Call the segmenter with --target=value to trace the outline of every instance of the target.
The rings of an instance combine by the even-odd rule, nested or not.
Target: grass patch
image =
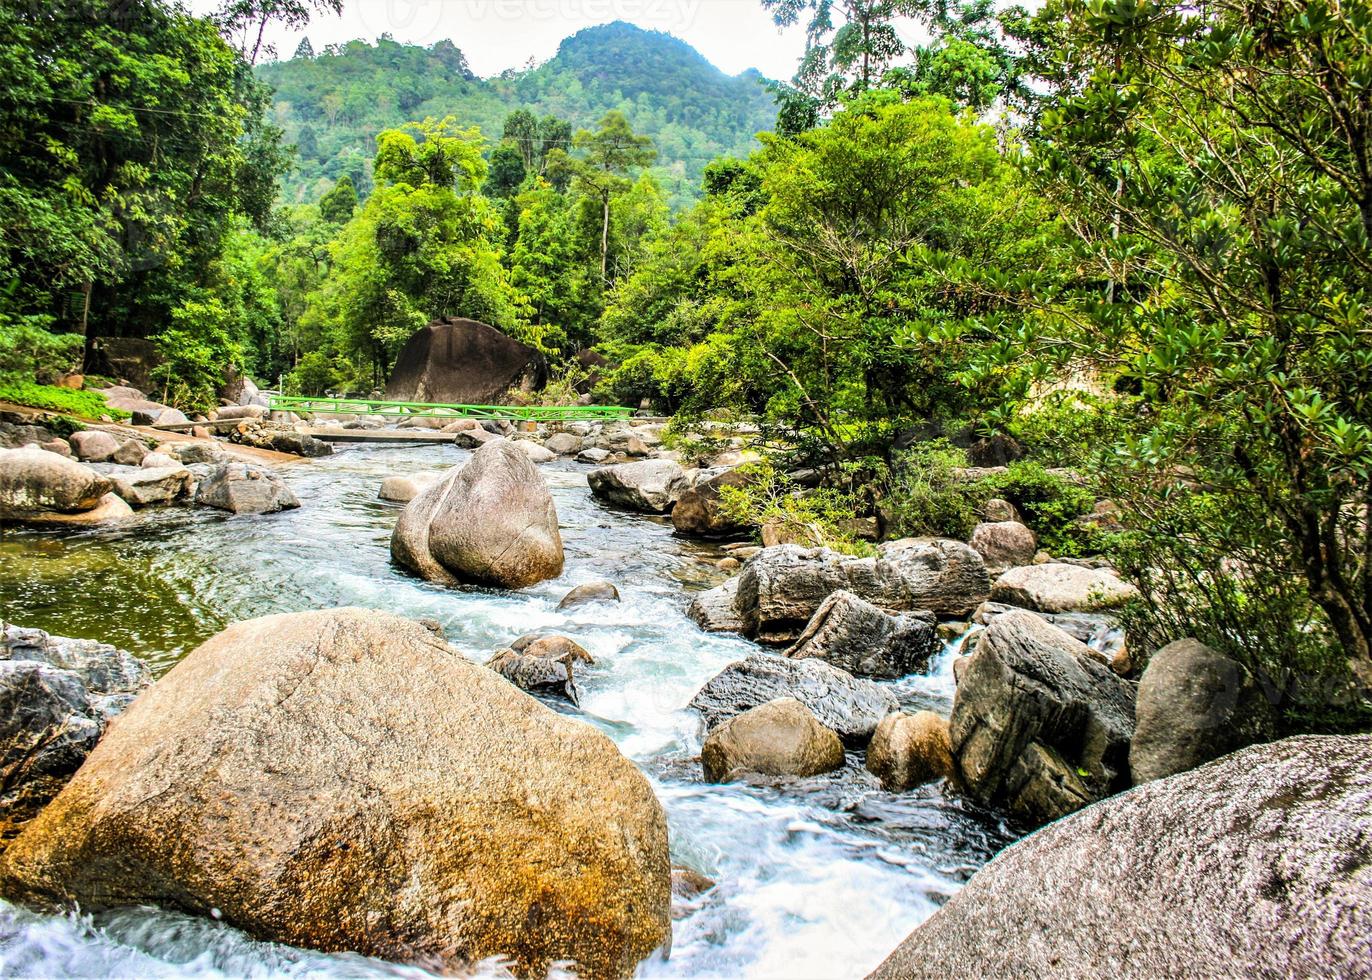
[[[131,415],[126,411],[113,408],[108,405],[104,396],[97,391],[75,390],[54,386],[38,384],[24,380],[0,378],[0,401],[96,420],[103,414],[115,419],[127,419]]]

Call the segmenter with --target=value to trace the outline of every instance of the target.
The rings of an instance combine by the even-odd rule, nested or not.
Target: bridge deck
[[[621,406],[506,406],[432,403],[416,403],[347,398],[319,398],[271,395],[269,401],[271,410],[328,415],[374,415],[399,419],[417,416],[436,416],[453,419],[470,418],[489,420],[530,421],[551,421],[628,419],[633,415],[633,409]]]

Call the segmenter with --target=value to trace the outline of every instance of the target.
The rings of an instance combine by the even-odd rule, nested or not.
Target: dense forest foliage
[[[621,111],[635,130],[650,137],[659,151],[652,173],[674,206],[697,197],[700,176],[707,162],[721,155],[745,155],[757,146],[753,135],[772,126],[776,111],[759,75],[750,71],[734,78],[723,74],[684,41],[619,22],[583,30],[565,40],[554,57],[541,65],[487,79],[476,78],[454,41],[443,39],[426,48],[401,44],[383,36],[373,44],[355,41],[314,52],[306,42],[292,59],[260,65],[256,74],[274,89],[272,119],[298,149],[295,168],[283,181],[284,198],[290,201],[314,201],[345,173],[362,193],[369,191],[377,133],[413,120],[450,116],[498,135],[506,115],[519,108],[569,121],[575,127],[592,126],[609,110]]]
[[[0,370],[35,378],[77,365],[85,339],[106,334],[151,337],[164,355],[162,396],[191,409],[209,407],[228,366],[295,390],[365,392],[383,383],[403,339],[434,316],[476,316],[547,352],[567,391],[588,350],[605,359],[596,396],[673,413],[688,456],[712,437],[692,419],[755,419],[766,460],[744,505],[801,512],[845,547],[844,518],[875,514],[888,534],[963,534],[988,493],[1012,498],[1055,555],[1105,555],[1142,589],[1125,618],[1140,655],[1179,635],[1195,635],[1257,670],[1297,725],[1354,725],[1372,679],[1372,343],[1367,318],[1372,261],[1372,12],[1337,0],[1220,0],[1200,8],[1164,0],[1050,0],[1040,11],[902,0],[764,0],[780,23],[806,22],[809,49],[755,151],[756,81],[711,75],[685,46],[620,26],[582,32],[544,67],[487,82],[472,78],[457,47],[360,43],[253,71],[211,23],[152,0],[70,4],[60,19],[7,0],[0,4],[0,54],[12,97],[0,106]],[[998,439],[1028,454],[989,484],[964,479],[967,446]],[[922,17],[931,41],[907,51],[890,26],[897,15]],[[679,176],[700,170],[699,200],[682,206],[661,164]],[[274,198],[296,144],[294,192]],[[1083,521],[1081,504],[1108,500],[1108,515]],[[823,485],[803,493],[788,475],[800,469]]]

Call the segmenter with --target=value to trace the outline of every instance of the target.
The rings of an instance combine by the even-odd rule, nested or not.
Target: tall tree
[[[647,166],[657,157],[650,138],[636,135],[621,112],[614,110],[602,117],[597,131],[579,130],[574,137],[575,146],[584,152],[584,157],[577,161],[577,184],[582,191],[599,202],[602,213],[600,260],[601,281],[607,280],[611,202],[616,191],[627,187],[629,183],[625,175],[635,169]]]
[[[274,48],[263,43],[269,23],[277,22],[293,30],[298,30],[308,24],[313,14],[329,12],[340,16],[342,12],[343,0],[225,0],[215,16],[226,37],[235,43],[242,57],[251,65],[256,65],[260,54],[274,54]]]
[[[925,5],[921,0],[762,0],[763,6],[771,12],[778,26],[791,27],[806,17],[806,48],[794,80],[797,89],[827,106],[836,105],[842,95],[866,91],[874,85],[892,62],[907,51],[893,23],[898,17],[919,14]]]

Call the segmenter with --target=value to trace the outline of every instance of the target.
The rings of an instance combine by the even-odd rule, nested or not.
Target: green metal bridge
[[[372,415],[400,419],[416,417],[438,417],[461,419],[549,422],[578,420],[601,421],[630,418],[634,409],[621,406],[505,406],[420,403],[349,398],[305,397],[270,395],[269,408],[274,411],[328,415]]]

